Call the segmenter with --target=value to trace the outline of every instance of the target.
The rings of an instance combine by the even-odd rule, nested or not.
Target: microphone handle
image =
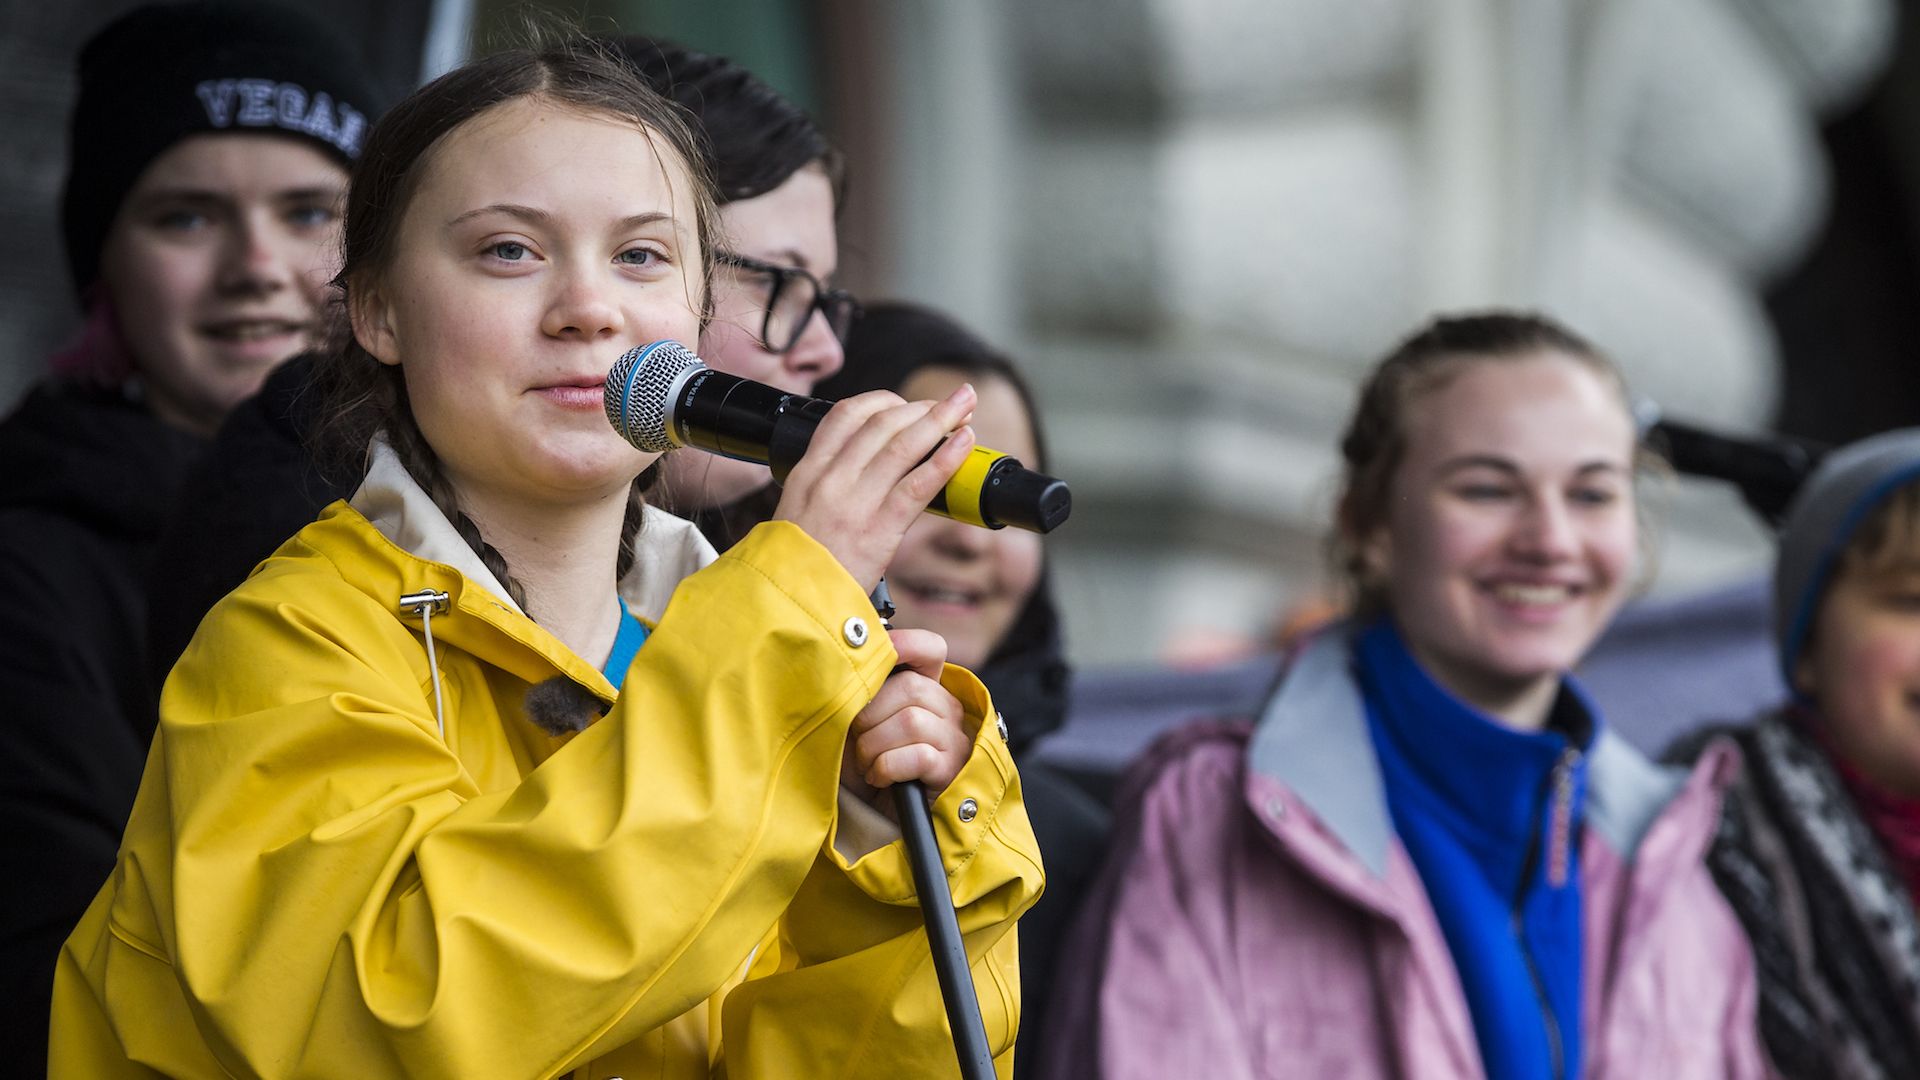
[[[919,781],[906,781],[892,786],[894,803],[929,942],[930,956],[945,1007],[962,1080],[994,1080],[995,1071],[975,988],[924,787]],[[895,609],[884,575],[876,584],[870,598],[884,628],[891,631]]]
[[[928,937],[934,970],[942,995],[962,1077],[966,1080],[991,1080],[995,1075],[992,1052],[986,1036],[977,994],[923,786],[917,781],[906,781],[893,786],[893,796]]]
[[[1726,481],[1735,484],[1751,510],[1770,524],[1778,526],[1803,481],[1818,463],[1823,447],[1784,437],[1762,439],[1723,435],[1676,421],[1662,420],[1652,428],[1663,439],[1670,464],[1680,473]]]

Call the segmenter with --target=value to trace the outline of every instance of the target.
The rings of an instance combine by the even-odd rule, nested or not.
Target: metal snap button
[[[975,799],[967,798],[962,801],[958,809],[958,816],[961,822],[971,822],[978,814],[978,805]]]
[[[843,625],[843,637],[850,646],[857,648],[862,646],[869,640],[869,631],[866,621],[860,617],[854,616],[847,619]]]
[[[1004,717],[1002,713],[996,712],[996,728],[999,736],[1003,741],[1007,741],[1009,737],[1009,730]]]

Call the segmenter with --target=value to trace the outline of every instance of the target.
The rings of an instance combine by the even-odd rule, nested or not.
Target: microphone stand
[[[994,1080],[995,1072],[977,996],[923,785],[916,780],[892,785],[895,805],[930,945],[932,962],[941,990],[963,1080]],[[871,597],[884,629],[890,630],[894,609],[884,577],[877,584]]]

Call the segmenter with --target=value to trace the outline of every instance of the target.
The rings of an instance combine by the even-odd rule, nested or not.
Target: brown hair
[[[617,54],[590,39],[575,36],[499,52],[463,66],[427,84],[389,111],[370,133],[350,183],[345,219],[343,270],[335,280],[343,304],[352,304],[356,290],[371,289],[393,265],[402,220],[437,145],[459,127],[496,106],[525,97],[634,122],[659,150],[663,142],[691,180],[700,252],[697,302],[705,322],[717,220],[711,178],[681,109],[646,86]],[[527,597],[504,560],[462,508],[438,457],[415,422],[401,369],[375,361],[338,319],[335,343],[316,364],[322,460],[340,476],[364,476],[371,439],[384,434],[403,464],[524,611]],[[637,477],[629,498],[617,566],[622,577],[630,570],[645,503]]]
[[[1361,388],[1354,413],[1340,441],[1343,472],[1335,524],[1328,541],[1328,559],[1337,578],[1345,582],[1355,614],[1363,618],[1383,612],[1386,600],[1377,582],[1371,580],[1361,546],[1364,540],[1385,524],[1393,483],[1407,452],[1407,416],[1414,400],[1441,389],[1469,364],[1497,360],[1525,360],[1545,352],[1562,355],[1583,365],[1618,392],[1623,411],[1632,412],[1625,380],[1614,363],[1584,338],[1545,316],[1530,312],[1490,311],[1438,318],[1403,342],[1375,367]],[[1636,468],[1652,464],[1647,451],[1636,447]]]
[[[1869,513],[1850,536],[1840,556],[1841,573],[1862,571],[1873,573],[1895,568],[1909,561],[1916,548],[1920,548],[1920,479],[1900,486]]]

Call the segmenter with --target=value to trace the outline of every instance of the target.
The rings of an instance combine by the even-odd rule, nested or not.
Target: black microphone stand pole
[[[917,780],[893,784],[895,806],[929,940],[933,965],[941,990],[963,1080],[994,1080],[995,1072],[969,964],[923,786]],[[894,609],[884,577],[877,583],[871,598],[884,628],[890,630]]]

